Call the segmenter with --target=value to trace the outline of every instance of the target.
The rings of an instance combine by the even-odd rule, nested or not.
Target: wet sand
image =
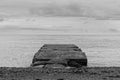
[[[76,68],[70,69],[61,69],[55,68],[57,69],[47,68],[38,68],[36,67],[32,68],[34,67],[25,68],[5,67],[1,67],[0,70],[0,80],[120,80],[120,67],[90,67],[84,68],[74,69]]]

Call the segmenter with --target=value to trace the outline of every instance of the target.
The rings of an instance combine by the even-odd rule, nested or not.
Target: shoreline
[[[0,80],[55,80],[59,79],[70,80],[80,80],[78,79],[83,80],[119,80],[120,78],[120,67],[87,67],[76,69],[78,68],[65,69],[61,69],[63,68],[59,69],[57,68],[55,69],[51,68],[47,68],[31,67],[24,67],[26,68],[22,67],[17,68],[15,67],[0,67]]]

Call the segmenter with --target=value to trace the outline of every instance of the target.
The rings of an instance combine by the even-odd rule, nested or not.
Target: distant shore
[[[0,80],[55,80],[59,79],[68,80],[80,80],[78,79],[83,80],[120,80],[120,67],[89,67],[77,69],[73,68],[74,69],[56,69],[46,68],[30,67],[26,68],[20,67],[21,68],[11,67],[1,67],[0,70]]]

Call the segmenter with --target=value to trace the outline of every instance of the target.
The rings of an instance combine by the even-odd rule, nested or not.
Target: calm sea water
[[[29,67],[33,58],[34,54],[39,50],[42,45],[47,43],[47,44],[51,43],[52,44],[57,43],[74,44],[78,45],[86,54],[88,58],[88,66],[93,66],[91,67],[98,66],[102,66],[100,67],[109,66],[120,66],[120,35],[49,35],[31,34],[11,34],[13,35],[5,34],[1,34],[0,37],[0,66],[15,67]]]

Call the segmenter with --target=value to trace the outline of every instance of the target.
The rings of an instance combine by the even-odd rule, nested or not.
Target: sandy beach
[[[76,69],[60,69],[44,68],[39,68],[35,67],[33,68],[34,67],[23,68],[7,67],[1,67],[0,70],[0,80],[119,80],[120,78],[120,68],[118,67],[91,67]]]

